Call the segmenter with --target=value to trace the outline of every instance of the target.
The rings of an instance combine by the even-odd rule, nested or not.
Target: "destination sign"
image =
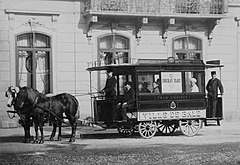
[[[206,110],[185,110],[181,111],[165,111],[147,112],[138,112],[138,119],[139,121],[154,120],[166,120],[181,119],[198,118],[206,118]]]
[[[182,79],[181,72],[161,72],[162,89],[162,92],[165,93],[182,93]]]

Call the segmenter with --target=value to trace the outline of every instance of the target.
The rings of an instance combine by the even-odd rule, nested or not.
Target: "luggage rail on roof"
[[[120,60],[118,59],[110,61],[111,62],[102,60],[90,62],[88,64],[88,68],[92,68],[114,66],[124,66],[141,65],[153,65],[151,66],[160,65],[187,65],[185,66],[194,65],[200,65],[200,66],[204,65],[203,61],[201,60],[195,60],[189,59],[181,60],[172,58],[174,57],[170,57],[166,59],[144,59],[128,58],[124,60],[122,59]]]
[[[88,68],[98,67],[105,66],[109,66],[124,65],[136,65],[138,63],[138,59],[132,58],[128,58],[126,59],[122,60],[124,59],[119,60],[121,59],[116,59],[109,62],[110,61],[103,60],[93,61],[88,63]]]

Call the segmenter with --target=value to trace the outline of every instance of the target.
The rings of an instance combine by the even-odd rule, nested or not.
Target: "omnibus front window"
[[[124,93],[124,88],[125,82],[130,81],[132,82],[132,76],[130,75],[121,75],[117,76],[119,77],[118,81],[119,80],[118,84],[119,82],[119,95],[123,95]]]

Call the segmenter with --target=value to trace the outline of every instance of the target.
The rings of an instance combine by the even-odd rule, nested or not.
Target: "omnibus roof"
[[[141,66],[145,67],[164,66],[181,66],[186,67],[193,66],[200,67],[204,67],[206,66],[203,62],[202,60],[178,60],[171,58],[167,58],[169,59],[145,59],[131,60],[130,63],[117,64],[113,64],[105,65],[106,64],[101,65],[101,63],[97,62],[93,62],[88,65],[89,67],[86,69],[89,71],[95,71],[106,70],[110,68],[128,68],[141,67]]]

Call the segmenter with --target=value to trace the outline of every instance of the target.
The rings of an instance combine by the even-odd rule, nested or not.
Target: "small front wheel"
[[[142,121],[144,122],[140,122],[138,126],[139,132],[140,135],[145,138],[151,138],[155,135],[157,130],[157,126],[155,121]]]
[[[186,120],[181,120],[179,121],[179,125],[181,132],[187,136],[192,136],[196,135],[199,131],[202,125],[202,120],[198,119],[184,119]]]

